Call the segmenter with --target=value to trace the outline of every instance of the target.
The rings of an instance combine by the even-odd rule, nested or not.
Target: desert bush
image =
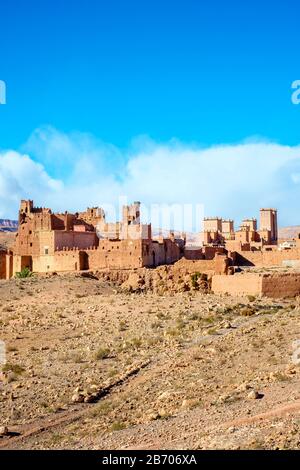
[[[113,423],[110,429],[112,431],[110,432],[118,431],[122,430],[126,428],[126,424],[119,421],[118,421],[114,423]]]
[[[27,267],[26,267],[21,270],[21,271],[16,273],[15,277],[19,279],[21,279],[28,278],[33,276],[33,274],[29,268]]]
[[[109,349],[104,347],[99,349],[98,350],[95,355],[96,360],[108,359],[110,353]]]
[[[18,364],[6,363],[6,364],[2,366],[2,371],[5,372],[12,372],[17,375],[19,375],[23,373],[25,369],[19,365]]]

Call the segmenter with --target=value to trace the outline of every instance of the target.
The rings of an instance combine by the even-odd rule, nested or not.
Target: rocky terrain
[[[0,382],[0,449],[156,449],[295,449],[300,448],[300,374],[294,342],[300,338],[299,298],[277,302],[251,297],[244,298],[218,297],[196,286],[193,279],[188,289],[132,289],[133,280],[115,279],[97,274],[83,277],[79,274],[0,281],[0,338],[6,344],[7,362],[2,367]]]

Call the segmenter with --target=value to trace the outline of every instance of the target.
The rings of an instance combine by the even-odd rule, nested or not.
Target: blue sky
[[[1,3],[0,52],[0,78],[7,84],[7,104],[0,107],[0,153],[14,151],[28,155],[33,162],[42,164],[47,176],[67,186],[71,173],[74,180],[76,163],[60,142],[56,155],[53,146],[54,133],[83,149],[87,166],[99,165],[102,170],[96,177],[103,178],[105,173],[119,181],[127,174],[132,156],[137,157],[136,140],[140,143],[152,138],[151,145],[173,147],[174,139],[187,149],[205,149],[218,146],[232,146],[255,139],[271,142],[281,146],[283,156],[286,147],[297,147],[299,143],[300,107],[291,103],[291,83],[300,78],[299,51],[299,2],[238,1],[154,0],[136,0],[36,1],[13,0]],[[2,200],[0,187],[0,215],[14,213],[16,202],[5,206],[5,196],[11,184],[16,196],[31,194],[11,173],[12,183],[4,175],[5,164],[0,169],[2,173]],[[244,201],[248,211],[247,189],[240,197],[240,207],[233,207],[233,214],[238,217],[242,214]],[[261,190],[253,202],[254,208],[270,200],[269,195]],[[274,202],[288,212],[288,202],[282,197],[278,202],[278,192]],[[38,197],[58,205],[41,187]],[[205,202],[209,210],[219,211],[218,205]],[[285,177],[281,183],[286,190],[290,183],[289,177]],[[283,223],[293,223],[291,215],[282,218]],[[274,178],[265,167],[265,178]],[[227,175],[233,184],[237,175]],[[214,168],[214,161],[209,161],[209,168]],[[95,200],[104,195],[95,193]],[[252,180],[244,179],[246,187]],[[81,153],[76,161],[83,161]],[[200,194],[200,201],[206,198]],[[294,223],[300,223],[300,217]]]

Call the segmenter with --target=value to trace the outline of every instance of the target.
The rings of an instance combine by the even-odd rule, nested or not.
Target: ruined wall
[[[134,269],[142,267],[153,267],[162,264],[170,264],[176,262],[180,257],[180,247],[169,239],[167,239],[162,243],[138,239],[139,240],[118,240],[114,241],[108,240],[100,240],[98,248],[84,250],[81,262],[82,269],[89,269],[93,270],[109,268],[114,269]]]
[[[14,273],[21,271],[24,267],[28,267],[34,272],[41,273],[57,271],[57,272],[82,270],[115,269],[136,269],[144,266],[153,267],[162,264],[170,264],[177,261],[181,255],[179,245],[168,238],[162,243],[143,240],[121,240],[117,241],[105,240],[99,241],[96,234],[92,232],[73,232],[51,231],[51,232],[40,232],[40,247],[33,256],[21,255],[14,255]]]
[[[188,260],[199,260],[204,259],[204,255],[202,250],[201,248],[199,249],[185,248],[184,251],[184,258]]]
[[[75,215],[67,213],[59,214],[52,214],[51,217],[51,229],[54,230],[71,230],[73,227],[74,222],[76,219]]]
[[[253,295],[257,296],[262,294],[262,275],[253,273],[254,274],[236,274],[232,276],[222,275],[214,275],[212,278],[212,291],[215,293],[227,293],[231,295]]]
[[[274,298],[292,297],[300,294],[300,273],[274,273],[270,274],[248,273],[246,274],[235,274],[234,276],[216,275],[212,277],[212,291],[215,293],[227,293],[231,295],[247,295],[264,296]]]
[[[183,272],[190,273],[197,273],[195,272],[204,273],[213,273],[215,270],[215,260],[187,260],[183,258],[174,264],[174,269],[179,270]]]
[[[55,266],[55,270],[58,271],[76,271],[80,270],[81,266],[80,267],[81,261],[81,252],[78,250],[70,250],[72,251],[67,251],[57,252],[54,254]]]
[[[222,253],[216,253],[214,261],[215,265],[215,274],[228,274],[229,272],[229,268],[231,264],[232,260]]]
[[[106,268],[119,269],[126,269],[142,267],[143,266],[142,259],[142,240],[126,240],[118,241],[100,240],[98,249],[86,250],[88,268],[93,270]]]
[[[24,255],[39,254],[40,247],[38,235],[34,232],[33,223],[30,219],[28,222],[23,224],[19,226],[18,232],[16,235],[14,250],[15,254],[20,255]]]
[[[295,249],[279,251],[265,251],[245,252],[245,251],[237,253],[236,264],[241,265],[262,267],[279,266],[283,266],[283,261],[288,260],[300,260],[300,249],[297,248]]]
[[[77,271],[81,268],[80,263],[80,250],[71,250],[69,251],[65,251],[55,252],[54,255],[47,255],[37,256],[32,258],[32,268],[33,272],[45,273],[50,272],[60,272]]]
[[[48,209],[40,209],[42,210],[37,209],[37,211],[29,215],[29,218],[27,223],[31,223],[31,226],[32,230],[36,231],[45,230],[51,230],[52,226],[52,215],[50,210]]]
[[[64,248],[77,248],[82,250],[87,249],[98,246],[99,240],[95,232],[85,232],[71,231],[67,232],[63,231],[57,231],[53,232],[54,236],[54,251],[60,251]]]
[[[72,256],[69,251],[75,249],[82,251],[75,269],[100,269],[104,268],[121,269],[130,269],[144,266],[153,267],[163,264],[170,264],[176,262],[183,255],[184,240],[175,241],[174,237],[157,241],[152,241],[151,230],[151,225],[140,224],[140,202],[123,208],[123,218],[122,223],[106,224],[104,211],[100,208],[90,208],[79,214],[60,213],[52,214],[51,209],[33,208],[33,201],[22,201],[19,216],[20,225],[14,251],[14,272],[19,271],[24,267],[30,267],[33,271],[38,272],[69,270],[69,262],[65,261],[61,269],[60,263],[56,258],[56,252],[67,251],[64,256],[71,259],[70,265],[73,266]],[[95,228],[95,224],[102,237],[100,244]]]
[[[217,252],[218,253],[226,253],[226,252],[225,248],[221,247],[204,247],[203,250],[205,259],[208,260],[213,260]]]
[[[103,209],[99,207],[94,207],[92,208],[87,208],[87,210],[78,214],[78,218],[83,220],[89,224],[95,226],[101,222],[105,220],[105,213]]]
[[[144,254],[143,259],[143,265],[146,266],[153,267],[165,264],[171,264],[179,260],[181,256],[180,247],[173,241],[169,239],[165,239],[161,242],[156,241],[152,241],[146,245],[147,251],[149,246],[149,254]]]
[[[285,273],[283,274],[275,273],[273,274],[264,274],[262,284],[262,295],[273,298],[293,297],[300,294],[300,273]]]

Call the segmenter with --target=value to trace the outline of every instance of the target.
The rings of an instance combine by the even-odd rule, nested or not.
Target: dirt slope
[[[117,291],[113,285],[73,275],[37,279],[0,281],[0,338],[6,342],[7,361],[0,384],[0,425],[7,425],[12,435],[0,439],[0,448],[72,449],[137,448],[185,449],[212,448],[299,448],[300,400],[300,368],[292,362],[293,342],[300,338],[298,299],[275,302],[264,299],[221,297],[202,293],[154,294],[127,294]],[[106,387],[107,391],[94,403],[73,403],[76,396],[88,397]]]

